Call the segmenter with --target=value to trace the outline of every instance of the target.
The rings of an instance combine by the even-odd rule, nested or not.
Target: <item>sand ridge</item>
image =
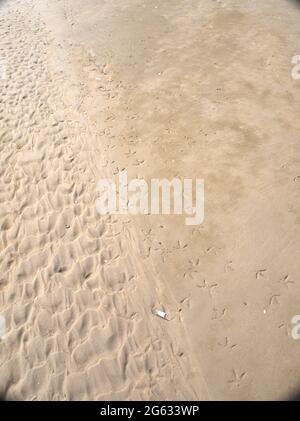
[[[273,0],[268,2],[227,0],[105,1],[86,0],[84,10],[81,1],[58,0],[46,2],[14,0],[1,3],[0,52],[7,61],[7,79],[1,80],[0,117],[0,225],[0,315],[5,317],[7,333],[0,341],[0,393],[10,399],[276,399],[292,395],[299,386],[298,342],[291,337],[291,318],[299,312],[299,121],[298,117],[300,84],[291,77],[291,57],[299,51],[299,10],[293,2]],[[116,177],[125,168],[130,178],[200,177],[205,179],[205,222],[199,227],[186,227],[182,216],[98,216],[95,206],[97,179]],[[167,322],[153,315],[153,308],[164,308],[171,321]]]

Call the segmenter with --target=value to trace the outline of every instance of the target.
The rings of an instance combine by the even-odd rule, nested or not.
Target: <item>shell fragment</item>
[[[155,309],[154,312],[155,315],[166,320],[167,320],[167,316],[166,312],[165,312],[162,310]]]

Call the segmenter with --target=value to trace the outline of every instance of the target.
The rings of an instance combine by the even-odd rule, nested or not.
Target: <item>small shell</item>
[[[162,310],[155,309],[154,312],[155,315],[166,320],[167,320],[167,316],[166,312],[165,312]]]

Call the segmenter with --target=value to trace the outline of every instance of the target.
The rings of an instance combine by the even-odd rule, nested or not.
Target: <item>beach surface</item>
[[[292,336],[292,318],[300,313],[300,119],[300,79],[293,78],[292,58],[300,54],[300,7],[294,1],[182,0],[50,0],[1,0],[0,9],[0,195],[0,395],[6,399],[29,400],[242,400],[287,399],[298,394],[300,386],[299,341]],[[98,179],[116,179],[124,169],[130,179],[203,179],[205,184],[205,212],[203,224],[191,226],[185,224],[186,215],[100,215],[96,209]],[[154,314],[158,308],[166,313],[167,321]]]

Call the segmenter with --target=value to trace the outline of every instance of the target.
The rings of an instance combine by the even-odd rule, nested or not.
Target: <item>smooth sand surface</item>
[[[300,312],[299,252],[300,246],[300,124],[299,119],[300,81],[291,78],[292,57],[300,52],[300,7],[294,1],[182,0],[50,0],[8,0],[0,2],[0,55],[7,62],[6,78],[0,81],[0,313],[6,323],[6,333],[0,340],[0,394],[9,399],[41,400],[88,399],[213,399],[276,399],[292,397],[300,387],[299,342],[291,337],[291,318]],[[116,176],[125,168],[131,178],[203,178],[205,182],[205,220],[200,226],[185,226],[183,215],[100,216],[95,208],[97,179]],[[165,309],[169,322],[153,315],[154,308]]]

